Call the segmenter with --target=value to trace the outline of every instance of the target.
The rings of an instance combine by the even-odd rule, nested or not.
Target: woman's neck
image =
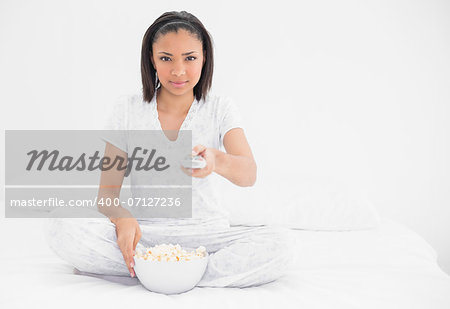
[[[171,94],[170,92],[165,89],[161,87],[157,91],[157,109],[165,113],[168,113],[176,115],[182,115],[187,114],[194,100],[194,96],[193,91],[179,96]]]

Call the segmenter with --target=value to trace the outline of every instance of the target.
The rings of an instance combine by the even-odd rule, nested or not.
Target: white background
[[[450,1],[276,1],[272,3],[241,1],[74,1],[35,1],[1,0],[0,5],[0,118],[2,129],[101,129],[106,113],[118,95],[140,92],[140,51],[143,34],[151,23],[165,11],[185,10],[194,14],[202,21],[214,39],[215,55],[214,92],[231,97],[238,104],[246,122],[245,130],[258,164],[258,173],[275,173],[277,168],[296,172],[299,178],[309,174],[319,178],[338,178],[367,193],[381,215],[401,222],[420,234],[437,250],[441,267],[450,274],[450,162]],[[1,171],[4,176],[4,154],[2,150]]]

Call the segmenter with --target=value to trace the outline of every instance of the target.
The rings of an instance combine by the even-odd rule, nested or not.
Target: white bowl
[[[166,294],[176,294],[188,291],[195,287],[202,278],[208,263],[209,255],[206,251],[205,257],[188,261],[157,261],[145,260],[142,258],[134,258],[135,264],[134,269],[137,277],[144,287],[151,291]],[[188,251],[196,251],[193,249],[185,249]]]

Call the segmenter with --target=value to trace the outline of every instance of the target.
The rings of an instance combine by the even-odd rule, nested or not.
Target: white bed
[[[0,226],[2,248],[0,256],[0,273],[1,287],[0,308],[125,308],[138,306],[142,308],[184,308],[248,308],[256,306],[264,308],[284,307],[307,308],[409,308],[450,308],[450,277],[438,267],[436,252],[420,236],[402,225],[387,219],[382,219],[378,228],[373,230],[340,232],[295,230],[297,253],[295,265],[286,276],[276,281],[262,286],[242,289],[228,288],[195,288],[187,293],[169,296],[153,293],[143,288],[135,278],[100,278],[76,274],[71,266],[62,261],[47,248],[42,232],[43,219],[0,219]]]

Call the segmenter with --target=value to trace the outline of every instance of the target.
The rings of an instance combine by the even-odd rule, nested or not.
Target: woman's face
[[[171,32],[166,34],[153,43],[152,49],[153,51],[152,62],[157,72],[162,87],[174,95],[181,95],[190,92],[198,82],[201,76],[202,67],[204,62],[202,43],[194,35],[183,29],[179,29],[177,33]]]

